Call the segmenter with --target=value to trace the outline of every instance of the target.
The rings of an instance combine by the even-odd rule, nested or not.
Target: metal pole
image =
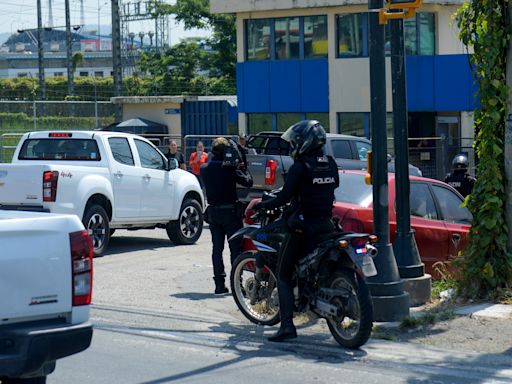
[[[379,23],[379,11],[383,6],[383,0],[369,0],[369,46],[370,68],[371,106],[371,129],[373,160],[373,199],[374,231],[378,238],[377,248],[379,253],[375,260],[378,275],[367,280],[372,296],[374,307],[374,321],[395,321],[409,315],[409,295],[404,292],[403,283],[400,279],[390,240],[389,227],[389,219],[387,157],[386,108],[386,78],[384,44],[385,40],[384,26]]]
[[[431,275],[424,275],[424,265],[421,261],[410,220],[410,188],[408,164],[409,160],[408,135],[408,125],[405,58],[403,19],[391,20],[391,58],[393,101],[393,118],[395,149],[396,214],[397,222],[394,249],[400,276],[404,281],[405,290],[409,293],[411,305],[421,305],[431,300]]]
[[[112,41],[114,85],[114,96],[122,96],[122,72],[121,49],[121,30],[120,23],[119,4],[119,0],[111,0],[112,26]],[[115,115],[116,121],[120,121],[122,118],[121,104],[116,104],[115,111]]]
[[[99,125],[98,108],[97,92],[96,77],[94,76],[94,89],[95,107],[95,125],[96,129],[99,129]]]
[[[73,96],[74,90],[73,81],[74,77],[72,65],[72,39],[70,23],[70,11],[69,0],[65,0],[65,13],[66,35],[66,56],[67,78],[67,82],[68,96]]]
[[[42,24],[41,4],[41,0],[37,0],[37,8],[38,30],[37,36],[38,50],[39,84],[39,90],[40,100],[45,100],[46,98],[45,78],[44,67],[44,46],[43,48],[44,40],[44,30]]]

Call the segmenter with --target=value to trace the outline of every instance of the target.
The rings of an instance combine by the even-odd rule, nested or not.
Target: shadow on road
[[[196,292],[190,292],[188,293],[181,293],[169,295],[171,297],[188,300],[197,301],[208,299],[218,299],[224,297],[222,296],[216,295],[212,293]]]
[[[162,250],[171,249],[176,247],[170,240],[147,237],[133,236],[114,236],[110,240],[110,242],[106,252],[105,252],[104,256],[111,256],[147,250]]]

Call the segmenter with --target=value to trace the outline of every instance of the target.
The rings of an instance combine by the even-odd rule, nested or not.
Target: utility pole
[[[39,76],[38,74],[39,80],[39,92],[40,100],[44,101],[46,98],[45,75],[44,70],[44,46],[43,48],[44,40],[44,31],[42,23],[41,0],[37,0],[37,8],[38,30],[37,36],[38,50],[38,62]]]
[[[505,163],[505,173],[507,181],[506,190],[507,199],[506,206],[506,216],[508,228],[508,239],[509,249],[512,248],[512,101],[509,93],[509,101],[508,116],[505,127],[505,149],[504,153]],[[507,55],[507,62],[506,81],[510,91],[512,88],[512,43],[510,40]],[[512,21],[512,2],[508,2],[508,8],[509,26]]]
[[[120,23],[119,4],[119,0],[112,0],[111,4],[112,20],[112,42],[114,86],[114,96],[122,96],[122,71],[121,48],[121,30]],[[115,115],[116,121],[120,121],[122,118],[122,108],[121,104],[116,104]]]
[[[74,96],[74,75],[72,65],[72,39],[70,21],[70,11],[69,0],[65,0],[65,14],[66,36],[66,56],[67,78],[67,86],[68,96]]]
[[[371,106],[371,129],[373,160],[372,178],[373,182],[373,199],[374,231],[378,238],[376,246],[378,250],[378,255],[375,259],[378,275],[368,279],[368,283],[373,300],[375,321],[397,321],[409,315],[409,295],[404,292],[404,285],[400,278],[392,247],[390,242],[389,223],[387,156],[386,109],[386,78],[384,45],[385,41],[384,25],[379,23],[379,12],[383,7],[383,0],[369,0],[369,46],[370,68]]]
[[[421,261],[410,220],[410,188],[408,164],[409,160],[408,135],[408,119],[406,81],[406,75],[403,19],[396,19],[390,21],[391,33],[391,62],[393,97],[393,119],[395,150],[396,215],[397,219],[396,234],[394,245],[394,251],[400,276],[404,282],[404,289],[409,293],[411,305],[421,305],[431,300],[431,276],[424,273],[424,265]]]

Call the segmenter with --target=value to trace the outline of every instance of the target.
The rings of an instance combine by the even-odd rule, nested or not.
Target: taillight
[[[362,237],[360,238],[355,238],[351,240],[351,243],[354,248],[364,248],[368,242],[368,238],[366,237]]]
[[[248,237],[244,237],[243,240],[242,246],[242,250],[243,252],[248,251],[257,251],[257,249],[253,242],[251,238]]]
[[[56,202],[57,187],[58,179],[59,174],[58,171],[45,171],[43,174],[43,202]]]
[[[350,218],[346,218],[341,221],[341,226],[342,224],[343,231],[360,233],[365,231],[364,230],[364,226],[361,220]]]
[[[276,171],[278,166],[278,162],[274,160],[268,160],[266,161],[265,174],[265,185],[273,185],[275,184],[276,176]]]
[[[91,303],[92,293],[93,271],[93,245],[92,240],[87,231],[77,231],[69,234],[70,240],[72,266],[73,300],[73,306],[88,305]]]

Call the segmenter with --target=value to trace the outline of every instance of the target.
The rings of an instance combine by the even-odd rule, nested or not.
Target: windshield
[[[372,186],[365,183],[365,175],[357,173],[340,173],[340,185],[335,191],[335,197],[337,202],[345,202],[367,207],[372,203]]]
[[[87,139],[63,138],[61,139],[28,139],[24,142],[19,154],[18,159],[23,160],[60,160],[91,161],[101,161],[98,147],[95,140]]]

